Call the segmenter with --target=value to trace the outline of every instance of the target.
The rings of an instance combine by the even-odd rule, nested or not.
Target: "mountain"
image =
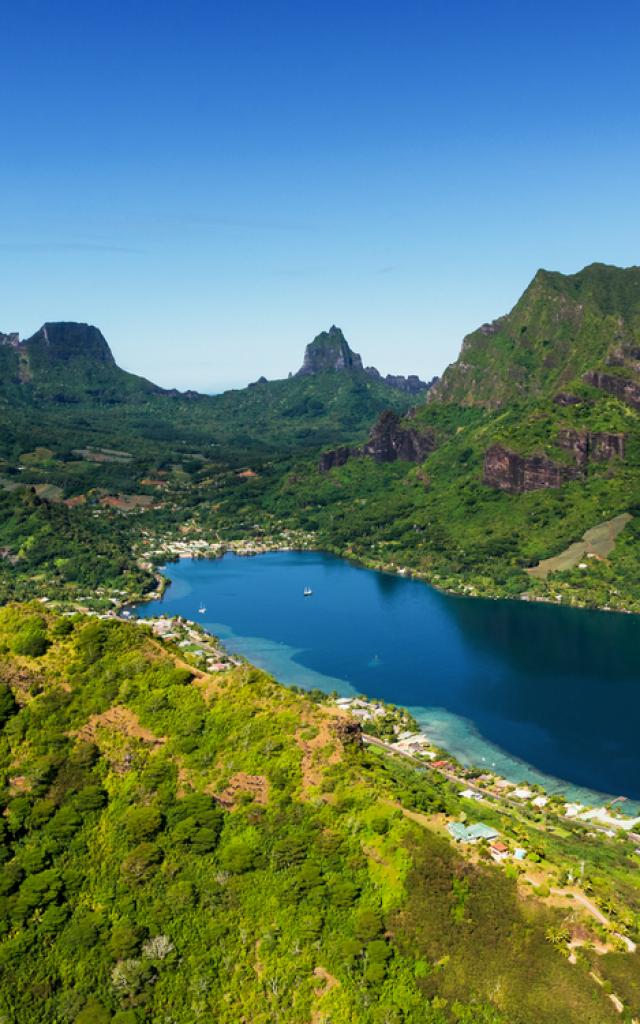
[[[334,325],[327,331],[322,332],[318,335],[307,345],[302,366],[295,376],[305,376],[330,371],[353,370],[363,370],[363,366],[361,356],[351,350],[341,330]]]
[[[31,338],[21,341],[18,334],[0,334],[0,382],[3,391],[27,401],[33,399],[57,402],[76,402],[86,398],[99,402],[113,403],[151,394],[161,394],[162,390],[148,381],[119,368],[103,335],[96,327],[85,323],[65,322],[46,322]]]
[[[413,395],[363,371],[361,358],[352,353],[337,327],[319,336],[307,348],[305,359],[308,372],[283,380],[267,381],[264,377],[246,388],[214,396],[163,389],[118,367],[103,335],[96,327],[77,323],[46,323],[33,337],[21,342],[15,333],[0,336],[0,457],[13,458],[38,446],[52,448],[68,459],[73,451],[91,446],[123,450],[157,462],[167,460],[167,445],[228,461],[249,461],[265,455],[281,456],[298,450],[364,440],[375,419],[387,408],[404,414],[415,401]],[[117,405],[118,417],[111,414]]]
[[[330,371],[363,371],[374,380],[384,382],[387,386],[415,396],[425,393],[433,386],[437,378],[427,383],[414,374],[407,376],[387,374],[384,378],[375,367],[363,367],[362,357],[352,350],[346,340],[342,331],[334,325],[328,331],[322,332],[306,347],[303,364],[294,376],[299,377],[309,376]]]
[[[623,369],[627,366],[632,374],[637,373],[640,354],[640,267],[622,268],[593,263],[572,276],[540,269],[510,313],[482,326],[465,338],[459,358],[449,367],[431,393],[430,399],[494,409],[515,401],[534,399],[552,395],[589,372],[605,370],[617,377],[624,376]]]

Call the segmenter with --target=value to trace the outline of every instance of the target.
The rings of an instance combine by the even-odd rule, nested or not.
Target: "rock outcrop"
[[[576,396],[566,392],[560,392],[553,397],[554,404],[564,407],[581,404],[582,399]]]
[[[365,371],[369,376],[382,381],[391,387],[412,395],[418,395],[426,393],[438,382],[439,378],[435,377],[428,382],[421,380],[418,375],[412,374],[407,376],[388,374],[383,377],[375,367],[366,367]]]
[[[578,476],[578,468],[557,463],[545,456],[524,456],[496,443],[488,449],[485,455],[483,481],[488,486],[511,493],[521,493],[534,490],[558,487]]]
[[[359,449],[344,446],[336,449],[327,451],[321,454],[319,465],[320,472],[327,472],[334,468],[342,466],[348,461],[350,457],[360,455]]]
[[[50,322],[45,324],[31,337],[20,344],[28,351],[31,358],[38,357],[48,362],[67,363],[80,357],[102,365],[115,366],[115,360],[107,342],[99,329],[86,323],[66,322]]]
[[[624,458],[625,444],[625,435],[621,433],[582,431],[571,429],[561,429],[558,435],[557,444],[564,449],[570,451],[574,454],[577,466],[584,467],[590,461],[601,462],[610,460],[615,457]]]
[[[598,371],[589,371],[583,376],[586,382],[636,409],[640,409],[640,384],[634,380]]]
[[[558,463],[544,455],[525,456],[511,450],[500,444],[493,445],[485,452],[483,482],[488,486],[511,493],[519,493],[548,488],[556,488],[583,475],[589,463],[608,461],[614,458],[624,458],[624,434],[563,429],[558,433],[557,444],[574,455],[575,465]]]
[[[3,345],[14,348],[18,348],[20,343],[19,333],[17,332],[4,333],[0,332],[0,345]]]
[[[321,472],[327,472],[335,467],[344,465],[350,458],[370,457],[379,463],[393,462],[398,460],[418,463],[423,461],[438,446],[433,430],[418,430],[414,428],[402,426],[400,418],[393,410],[386,410],[381,415],[371,431],[368,441],[360,448],[343,447],[325,452],[320,457],[319,468]]]
[[[361,371],[374,379],[382,382],[395,389],[411,395],[419,395],[428,391],[439,378],[434,378],[429,382],[422,381],[415,373],[407,376],[388,374],[384,378],[375,367],[364,368],[361,356],[350,348],[341,329],[334,325],[327,331],[321,332],[306,348],[302,366],[294,376],[308,376],[329,371]]]
[[[422,462],[436,447],[435,435],[432,430],[422,431],[401,426],[399,414],[387,409],[379,418],[362,450],[363,455],[372,457],[376,462],[392,462],[397,460],[413,462]]]

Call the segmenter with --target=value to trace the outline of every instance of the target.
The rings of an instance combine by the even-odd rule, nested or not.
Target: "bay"
[[[620,808],[631,812],[640,802],[640,621],[632,616],[517,602],[462,598],[443,594],[420,581],[365,569],[324,553],[284,551],[249,557],[228,554],[219,559],[181,560],[164,571],[171,583],[162,599],[136,607],[137,616],[180,615],[198,622],[223,640],[229,650],[238,652],[285,683],[347,695],[359,693],[410,708],[426,734],[465,763],[489,768],[514,781],[539,782],[549,789],[589,803],[620,794],[630,799]],[[311,597],[302,597],[306,585],[314,591]]]

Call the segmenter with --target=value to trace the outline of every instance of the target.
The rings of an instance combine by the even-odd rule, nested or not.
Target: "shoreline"
[[[300,537],[300,531],[290,531],[291,539],[283,543],[275,537],[266,537],[258,541],[248,538],[226,541],[164,542],[168,545],[162,553],[168,556],[167,562],[183,559],[219,559],[229,552],[245,558],[274,552],[299,551],[314,551],[321,554],[329,554],[355,565],[373,571],[416,580],[425,584],[439,593],[452,597],[478,600],[518,602],[573,609],[577,611],[586,611],[625,615],[640,615],[631,609],[585,604],[524,592],[518,595],[503,595],[489,591],[479,592],[471,585],[461,581],[459,590],[439,583],[439,574],[431,575],[411,567],[381,561],[357,554],[350,550],[342,551],[329,545],[317,543],[315,534],[302,534],[305,543],[296,543],[296,537]],[[165,580],[153,566],[139,561],[138,565],[153,572],[162,591],[156,590],[134,599],[139,603],[157,598],[158,593],[163,593],[166,586]]]
[[[464,750],[464,735],[457,744],[439,734],[438,724],[445,729],[465,720],[458,715],[429,708],[405,707],[405,711],[417,721],[421,735],[432,746],[446,753],[447,758],[457,761],[462,771],[492,774],[499,780],[514,787],[535,786],[537,793],[553,798],[564,797],[567,803],[586,811],[592,808],[606,808],[613,806],[640,812],[640,801],[626,795],[609,793],[572,783],[541,771],[531,764],[506,751],[477,734],[485,754],[480,759],[472,744]],[[281,551],[293,551],[323,553],[342,558],[334,552],[322,550],[308,545],[298,546],[293,543],[271,546],[264,542],[257,551],[255,542],[234,542],[230,544],[223,542],[216,546],[215,553],[198,553],[197,558],[218,560],[228,554],[246,557]],[[284,686],[300,686],[299,682],[281,678],[282,671],[260,663],[253,652],[243,653],[236,648],[235,652],[249,663],[270,673]],[[226,652],[232,656],[234,636],[220,638],[197,622],[192,622],[194,626],[221,643]],[[355,559],[345,559],[371,571],[384,572],[405,577],[416,578],[389,568],[373,569]],[[138,608],[162,597],[158,592],[153,592],[135,604]],[[376,698],[367,696],[361,699],[373,704],[380,703]],[[165,582],[164,592],[171,582],[162,577]],[[129,614],[133,615],[133,607],[128,605]],[[505,766],[503,759],[514,764]],[[302,685],[303,690],[314,687]],[[324,689],[319,679],[318,688]],[[449,596],[467,596],[454,593]],[[137,621],[145,621],[144,615]]]

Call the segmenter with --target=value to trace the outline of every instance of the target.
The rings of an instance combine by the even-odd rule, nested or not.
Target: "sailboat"
[[[198,610],[199,614],[203,614],[206,613],[206,607],[203,605],[201,605]]]
[[[303,593],[303,597],[308,597],[312,595],[313,592],[311,588],[307,586],[305,586]]]

